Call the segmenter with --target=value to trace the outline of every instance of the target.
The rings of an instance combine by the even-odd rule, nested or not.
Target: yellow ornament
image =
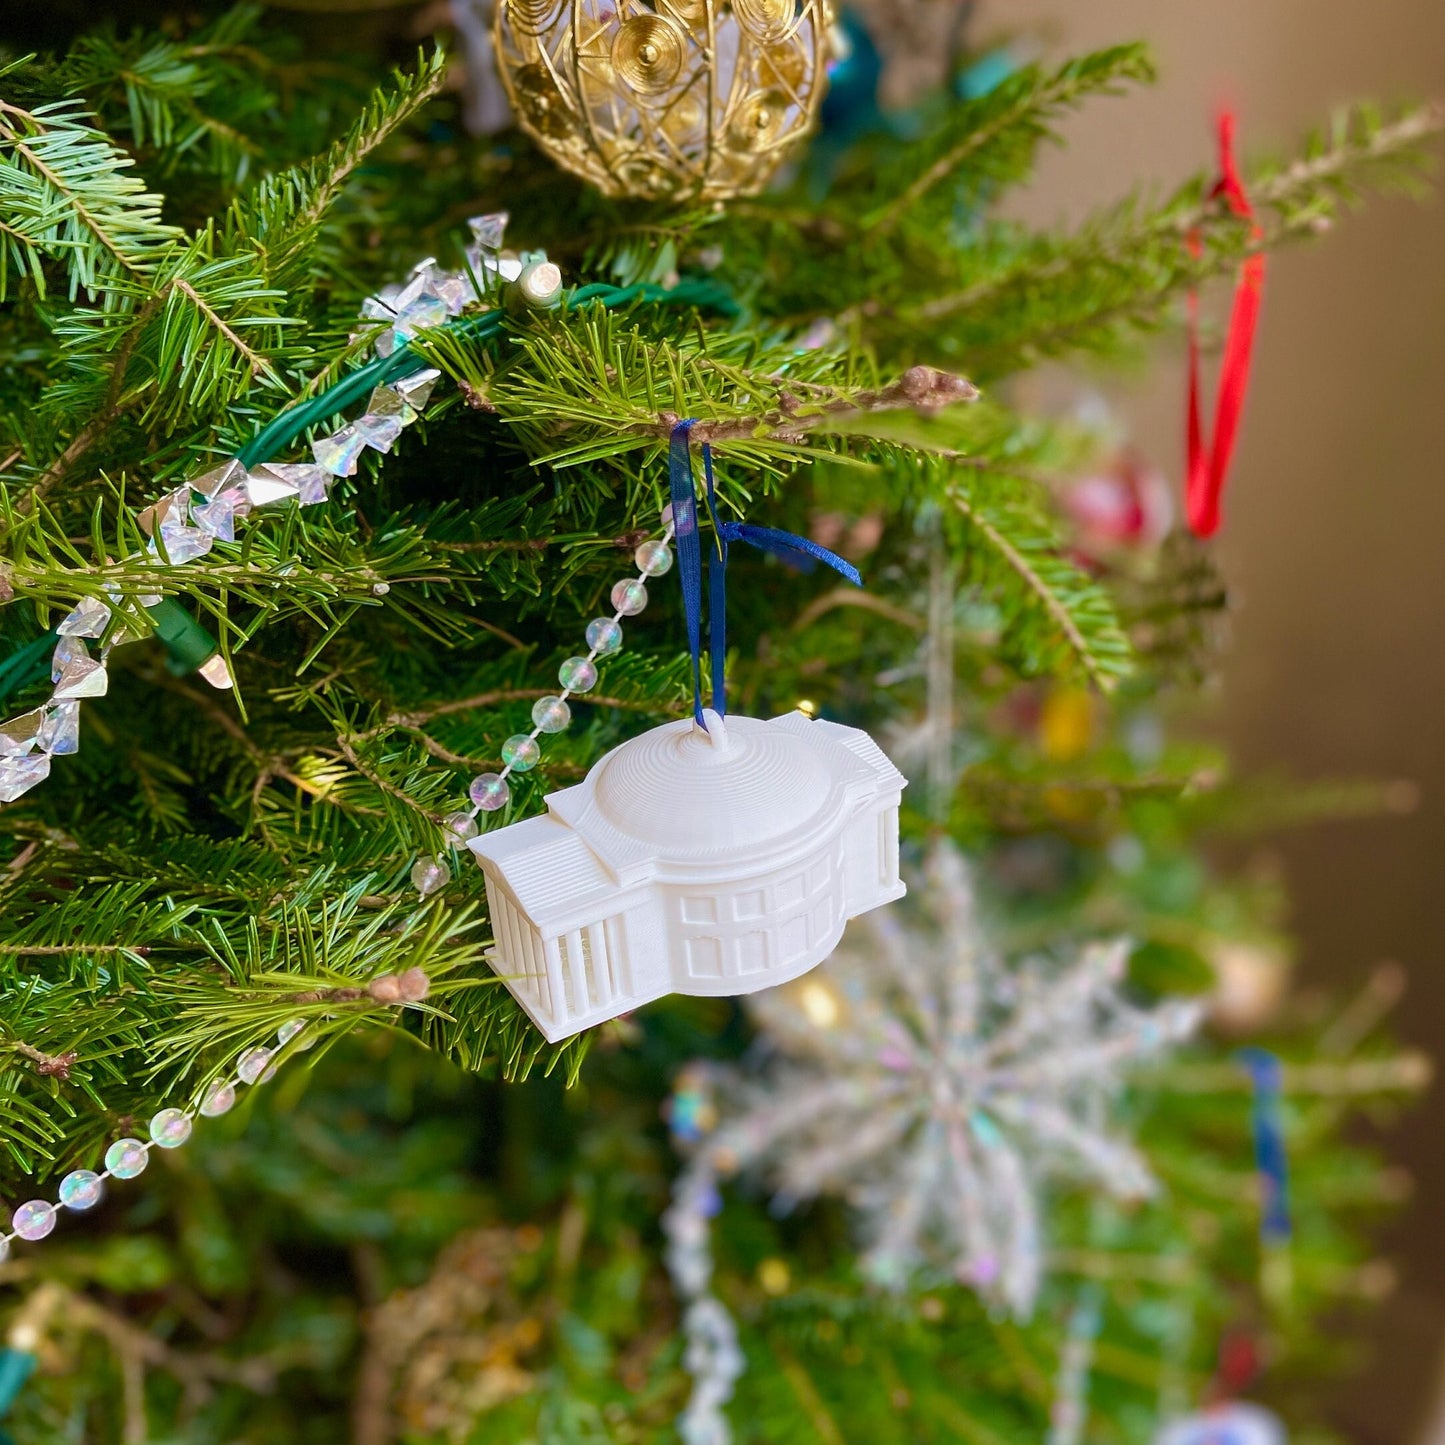
[[[605,0],[498,0],[494,19],[496,52],[503,82],[518,122],[548,155],[610,196],[649,199],[723,200],[757,191],[812,127],[824,89],[829,0]]]
[[[1052,760],[1062,762],[1074,761],[1086,754],[1093,743],[1097,711],[1094,696],[1081,688],[1061,686],[1050,692],[1043,702],[1039,718],[1039,739],[1043,753]]]
[[[762,1260],[757,1269],[757,1280],[766,1294],[776,1297],[786,1294],[791,1284],[791,1271],[786,1261],[775,1256]]]

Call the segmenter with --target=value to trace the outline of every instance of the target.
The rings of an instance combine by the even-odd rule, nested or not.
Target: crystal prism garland
[[[258,509],[298,500],[300,487],[294,479],[283,476],[278,468],[271,465],[259,468],[248,477],[247,493],[252,506]]]
[[[485,281],[489,273],[499,276],[504,281],[514,281],[520,274],[524,263],[519,258],[501,256],[505,230],[509,220],[509,213],[499,212],[473,218],[468,222],[473,234],[473,243],[465,250],[468,263],[478,281]]]
[[[438,297],[426,293],[413,301],[399,312],[393,324],[393,331],[398,340],[410,340],[420,332],[440,325],[448,319],[449,313],[445,302]]]
[[[50,770],[51,759],[48,753],[34,753],[29,755],[0,757],[0,803],[13,802],[31,788],[46,778]]]
[[[111,610],[105,602],[97,598],[88,597],[82,599],[57,627],[57,633],[64,637],[100,638],[109,622]]]
[[[317,464],[333,475],[340,477],[351,476],[356,472],[358,459],[366,444],[364,439],[354,426],[348,424],[330,436],[319,439],[312,444],[312,451]]]
[[[389,356],[424,329],[442,324],[474,303],[495,302],[494,280],[510,283],[518,279],[527,264],[520,256],[501,254],[508,213],[495,213],[470,219],[473,241],[466,247],[466,269],[450,272],[430,257],[419,263],[403,286],[390,285],[364,300],[360,313],[362,320],[389,323],[374,333],[373,346],[379,356]]]
[[[162,599],[162,593],[138,593],[131,597],[127,597],[116,583],[105,583],[103,589],[109,598],[112,609],[124,611],[136,608],[149,608],[158,605]],[[128,631],[123,634],[116,634],[116,646],[122,642],[134,640],[134,635]]]
[[[491,275],[510,282],[519,276],[524,264],[519,258],[499,256],[508,217],[504,212],[470,219],[473,242],[466,248],[467,270],[450,272],[430,257],[416,265],[404,286],[386,286],[363,302],[360,313],[362,320],[391,323],[377,332],[372,343],[378,355],[388,356],[423,329],[438,325],[462,312],[467,305],[488,300],[486,280]]]
[[[147,547],[151,555],[178,566],[208,553],[215,539],[202,528],[189,525],[189,514],[194,494],[189,484],[184,484],[141,511],[138,518],[140,525],[152,537]]]
[[[150,544],[150,550],[159,557],[163,547],[165,559],[172,565],[180,565],[204,555],[210,551],[215,539],[213,535],[199,527],[189,525],[184,511],[176,507],[160,519],[157,531]],[[189,489],[185,488],[186,499],[189,503]]]
[[[0,724],[0,758],[23,755],[34,749],[44,725],[45,716],[42,709],[37,708]]]
[[[76,753],[79,748],[79,702],[73,700],[54,703],[45,709],[45,717],[36,740],[38,747],[45,752],[54,755],[67,755]]]
[[[238,487],[246,487],[246,469],[234,458],[196,477],[191,478],[190,489],[209,499],[220,496],[223,491],[236,491]]]
[[[440,300],[449,315],[458,315],[473,298],[472,289],[460,274],[446,271],[438,266],[434,258],[428,258],[413,269],[413,277],[422,281],[422,295]]]
[[[65,637],[58,643],[52,655],[51,672],[51,682],[58,682],[65,670],[77,661],[89,661],[89,652],[84,642],[77,637]]]
[[[399,417],[403,426],[408,425],[416,419],[417,413],[404,399],[399,391],[393,386],[383,384],[374,388],[369,399],[366,415],[376,417]]]
[[[271,463],[257,468],[251,475],[248,484],[255,505],[262,506],[293,499],[302,505],[313,505],[327,500],[335,476],[323,467],[314,463],[297,463],[293,464]]]
[[[521,274],[525,263],[515,257],[493,257],[474,248],[469,248],[467,252],[468,260],[478,278],[484,280],[490,275],[494,275],[509,283],[516,280]]]
[[[301,505],[315,505],[325,502],[329,496],[329,489],[333,482],[332,476],[319,466],[302,465],[294,469],[298,490],[298,500]],[[293,468],[285,468],[289,473]]]
[[[448,274],[437,269],[435,258],[428,258],[414,268],[407,282],[394,299],[395,316],[394,323],[400,325],[409,314],[419,317],[428,314],[445,316],[448,310],[444,298],[436,287],[443,282]]]
[[[166,494],[144,508],[137,515],[137,521],[143,531],[149,536],[153,537],[160,523],[174,512],[183,519],[191,499],[191,488],[185,485]]]
[[[362,439],[365,445],[383,453],[389,452],[392,446],[402,432],[404,422],[400,415],[384,415],[368,413],[356,420],[353,426]]]
[[[194,479],[189,483],[190,489],[208,499],[213,498],[224,492],[234,490],[243,486],[246,480],[246,469],[239,460],[232,459]]]
[[[403,288],[399,284],[392,283],[385,286],[378,292],[366,298],[363,302],[359,315],[363,320],[390,320],[396,315],[397,307],[395,303]]]
[[[361,313],[364,319],[389,320],[392,324],[375,338],[375,351],[383,356],[392,354],[397,346],[411,339],[422,330],[441,325],[452,316],[459,314],[476,295],[464,276],[439,269],[432,257],[417,266],[406,284],[401,289],[389,287],[364,302]]]
[[[413,413],[413,418],[425,407],[440,376],[440,371],[434,368],[427,368],[391,382],[390,387]]]
[[[108,675],[102,662],[78,659],[65,666],[56,682],[52,698],[57,701],[104,696],[108,689]]]
[[[355,473],[357,457],[366,445],[388,451],[402,428],[416,421],[441,373],[424,368],[373,389],[362,428],[348,427],[316,444],[332,463],[269,463],[249,474],[238,458],[224,461],[156,500],[137,513],[137,522],[150,539],[145,551],[156,560],[179,566],[207,554],[216,541],[234,541],[236,523],[254,509],[291,501],[308,506],[326,501],[335,476]],[[143,631],[113,626],[112,611],[154,607],[163,599],[161,592],[124,595],[115,584],[105,585],[110,601],[82,598],[56,629],[60,639],[52,657],[51,679],[56,686],[49,703],[0,725],[0,803],[12,802],[49,775],[50,758],[79,750],[79,699],[104,695],[109,684],[104,661],[91,660],[82,639],[110,636],[107,648],[136,639]],[[398,302],[414,308],[412,320],[442,312],[455,315],[477,296],[464,274],[444,272],[430,259],[418,264],[405,286],[389,287],[363,307],[363,316],[395,319]],[[200,670],[215,686],[231,686],[230,675],[218,655]]]
[[[199,503],[193,503],[190,510],[191,520],[195,525],[215,539],[229,542],[235,540],[235,522],[239,516],[244,516],[250,509],[249,495],[244,489],[237,487],[218,493],[212,499]]]
[[[471,218],[468,223],[475,245],[480,251],[494,255],[500,251],[504,240],[505,230],[510,218],[509,212],[497,212]]]

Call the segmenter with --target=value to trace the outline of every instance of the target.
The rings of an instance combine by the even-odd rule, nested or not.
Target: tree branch
[[[783,441],[817,430],[836,420],[872,412],[911,409],[927,414],[956,403],[975,401],[979,395],[978,389],[963,377],[920,365],[909,368],[898,380],[879,391],[832,398],[821,402],[801,399],[786,390],[780,393],[778,409],[752,417],[723,421],[694,423],[689,436],[698,444],[753,440],[764,434]],[[648,434],[668,438],[681,419],[675,412],[663,411],[658,423],[637,428]]]
[[[109,252],[122,267],[133,275],[143,274],[143,270],[127,257],[124,251],[69,185],[36,155],[16,128],[5,120],[0,120],[0,128],[18,153],[64,197],[74,212],[105,250]],[[21,116],[39,125],[39,121],[29,112],[0,98],[0,114]]]
[[[958,508],[986,538],[1041,602],[1079,660],[1091,682],[1101,691],[1108,691],[1109,680],[1100,672],[1084,637],[1071,614],[1025,556],[981,513],[963,496],[955,491],[950,498]]]
[[[21,1041],[12,1041],[2,1047],[35,1063],[37,1073],[42,1077],[56,1077],[63,1081],[69,1079],[70,1070],[80,1057],[76,1051],[68,1051],[59,1055],[49,1054]],[[69,950],[55,949],[34,951],[62,953]]]
[[[186,296],[206,318],[231,344],[246,360],[252,376],[260,374],[273,381],[279,381],[266,359],[246,344],[243,340],[184,278],[175,277],[167,284]]]

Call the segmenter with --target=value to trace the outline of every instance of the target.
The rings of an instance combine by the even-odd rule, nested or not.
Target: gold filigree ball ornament
[[[497,0],[494,45],[503,82],[519,123],[550,157],[612,198],[722,200],[757,191],[811,128],[823,94],[830,13],[824,0],[598,0]]]

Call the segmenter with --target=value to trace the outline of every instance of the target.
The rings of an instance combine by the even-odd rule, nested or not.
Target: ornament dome
[[[816,748],[804,738],[755,718],[736,716],[724,720],[710,710],[705,714],[707,731],[688,720],[658,728],[620,745],[596,766],[591,782],[597,813],[614,828],[673,857],[730,854],[772,844],[810,825],[836,801],[833,774]]]

